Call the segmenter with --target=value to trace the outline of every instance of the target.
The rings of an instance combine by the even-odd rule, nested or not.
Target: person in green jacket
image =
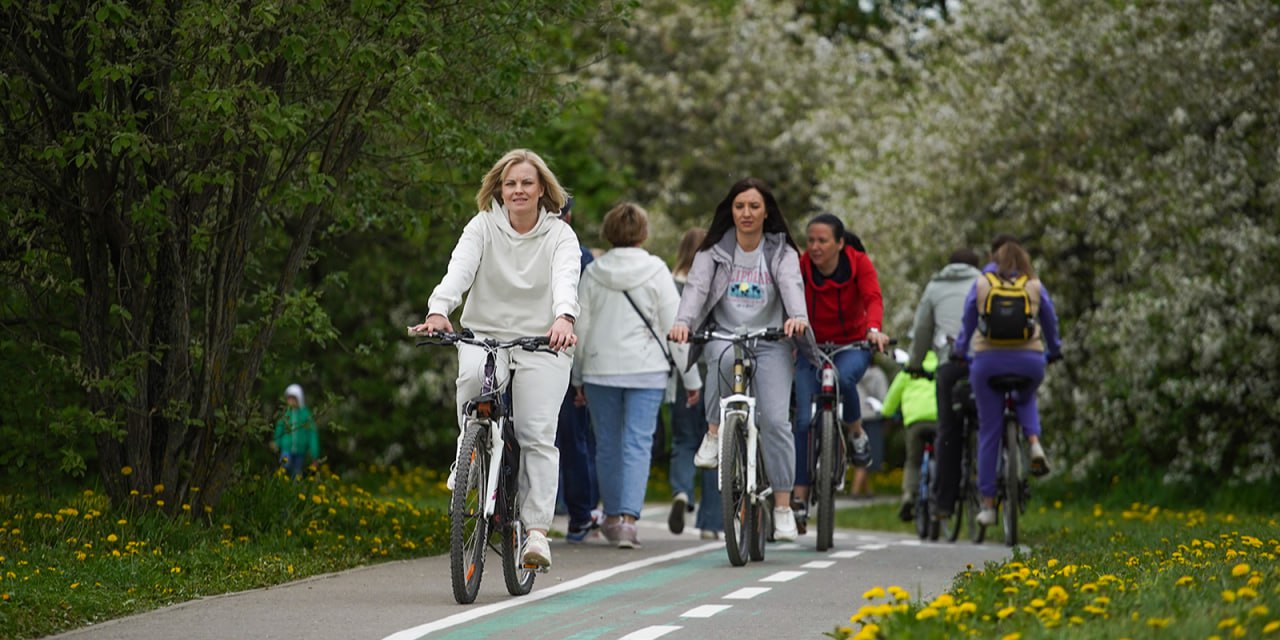
[[[272,449],[280,454],[281,464],[292,479],[301,477],[304,465],[309,458],[313,464],[319,459],[319,446],[318,431],[310,410],[306,407],[303,391],[300,385],[291,383],[285,392],[287,406],[283,416],[276,424]]]
[[[887,417],[901,412],[901,421],[907,430],[905,436],[907,453],[904,468],[902,491],[902,502],[899,512],[900,519],[909,522],[914,519],[914,507],[917,497],[925,441],[933,439],[937,426],[936,386],[931,375],[927,377],[913,377],[904,370],[895,375],[885,398],[882,414]],[[937,354],[931,350],[924,357],[923,368],[930,375],[937,369]],[[900,351],[900,361],[905,361],[906,354]]]

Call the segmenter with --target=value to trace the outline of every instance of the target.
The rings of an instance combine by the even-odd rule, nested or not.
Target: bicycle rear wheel
[[[456,601],[461,604],[470,604],[476,599],[482,576],[489,535],[489,525],[484,513],[489,456],[487,423],[472,422],[468,424],[460,449],[455,471],[455,478],[450,507],[450,561],[452,589]]]
[[[773,511],[770,505],[770,500],[766,496],[765,500],[753,501],[752,522],[749,551],[750,560],[758,562],[764,560],[766,543],[772,536],[774,530],[773,521]],[[762,451],[757,446],[756,465],[756,495],[760,495],[770,485],[765,470]]]
[[[515,457],[508,460],[503,470],[499,498],[504,508],[505,516],[503,521],[501,546],[504,580],[509,594],[516,596],[526,595],[530,592],[536,577],[536,571],[523,566],[521,553],[528,534],[521,517],[517,495],[517,480],[519,473],[518,449],[507,442],[505,455]]]
[[[725,529],[726,551],[732,566],[742,566],[747,563],[751,528],[755,515],[751,497],[746,490],[747,481],[746,466],[746,444],[740,429],[741,419],[733,417],[721,425],[720,434],[721,451],[719,469],[722,506]]]
[[[935,482],[936,463],[930,452],[926,451],[922,460],[921,471],[922,480],[919,486],[915,507],[915,522],[917,535],[923,541],[937,541],[940,531],[940,524],[934,517],[933,504],[930,498],[930,493]]]
[[[816,547],[818,551],[825,551],[833,547],[834,509],[835,477],[837,471],[836,454],[838,438],[834,415],[831,411],[823,411],[819,425],[819,448],[814,486],[818,503]]]
[[[968,494],[970,489],[969,474],[968,453],[962,453],[959,483],[951,515],[945,522],[945,528],[944,535],[949,542],[956,542],[959,538],[965,522],[966,515],[973,516],[967,508]],[[974,524],[970,524],[971,532]]]
[[[1022,502],[1021,487],[1021,461],[1019,437],[1021,427],[1013,420],[1008,420],[1005,425],[1003,455],[1004,461],[1004,481],[1003,522],[1006,545],[1012,547],[1017,545],[1018,535],[1018,519]]]

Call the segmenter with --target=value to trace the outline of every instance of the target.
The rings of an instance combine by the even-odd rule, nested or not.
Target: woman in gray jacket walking
[[[775,199],[763,181],[749,177],[734,184],[716,209],[715,215],[690,271],[670,337],[673,342],[686,343],[692,326],[700,330],[711,324],[733,330],[744,328],[750,330],[781,326],[789,339],[777,342],[762,342],[755,347],[757,407],[765,467],[773,489],[775,540],[795,540],[798,534],[789,501],[795,478],[795,445],[789,418],[789,400],[794,374],[793,337],[802,336],[801,349],[809,353],[808,322],[798,251]],[[726,381],[732,378],[732,348],[726,342],[712,341],[702,351],[708,367],[706,398],[708,432],[694,459],[697,467],[715,468],[719,461],[720,398],[727,392]]]

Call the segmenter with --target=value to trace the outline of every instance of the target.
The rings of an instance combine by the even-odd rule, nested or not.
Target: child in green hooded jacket
[[[282,465],[290,477],[295,479],[301,477],[304,465],[309,458],[313,463],[319,459],[319,446],[318,431],[310,410],[306,406],[302,388],[297,384],[290,384],[285,393],[287,406],[283,416],[276,424],[272,448],[279,453]]]
[[[891,416],[901,411],[902,423],[907,429],[905,436],[907,453],[904,469],[902,491],[902,503],[899,513],[900,519],[908,522],[914,519],[914,510],[920,479],[920,470],[926,440],[932,440],[937,429],[937,413],[936,386],[932,377],[914,377],[903,370],[895,376],[886,395],[882,412],[883,416]],[[930,351],[926,354],[922,369],[931,375],[937,368],[937,358],[935,352]]]

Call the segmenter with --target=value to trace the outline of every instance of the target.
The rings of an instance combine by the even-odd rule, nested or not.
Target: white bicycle
[[[734,354],[732,393],[720,399],[720,441],[721,451],[718,477],[726,530],[726,550],[732,566],[744,566],[749,560],[762,561],[765,555],[765,544],[773,526],[770,499],[773,491],[767,476],[759,446],[753,379],[755,360],[751,347],[759,340],[774,341],[786,338],[783,329],[768,328],[752,331],[726,332],[705,329],[689,337],[690,342],[702,344],[712,340],[731,342]]]

